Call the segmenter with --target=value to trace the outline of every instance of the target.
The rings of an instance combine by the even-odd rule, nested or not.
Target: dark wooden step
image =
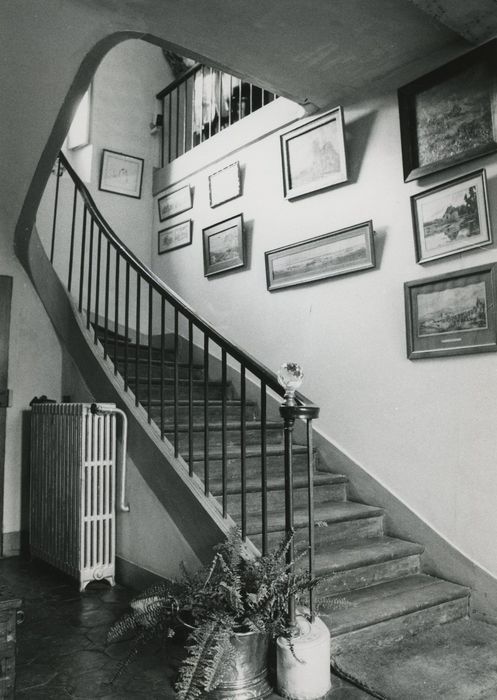
[[[327,576],[318,587],[318,595],[337,593],[358,588],[362,588],[397,578],[420,573],[420,556],[425,548],[419,544],[391,537],[372,538],[348,540],[337,543],[330,543],[315,555],[315,574]]]
[[[240,419],[241,411],[241,404],[239,400],[233,399],[229,399],[225,402],[226,420],[231,421],[235,421]],[[164,402],[164,429],[167,431],[174,428],[174,402],[172,398],[167,398]],[[208,405],[208,412],[209,420],[218,423],[221,421],[222,413],[222,401],[209,398]],[[194,422],[197,423],[204,421],[205,409],[205,403],[201,398],[193,401],[192,409]],[[177,412],[179,423],[186,423],[189,419],[189,403],[185,398],[178,401]],[[150,403],[150,413],[155,422],[160,424],[161,414],[161,400],[153,397]],[[253,402],[247,402],[245,405],[245,416],[247,421],[254,420],[258,417],[258,406]],[[146,410],[149,406],[148,398],[145,394],[140,396],[140,402]]]
[[[332,639],[332,654],[338,654],[345,650],[373,643],[389,644],[422,629],[463,617],[468,613],[469,591],[465,587],[423,574],[416,574],[391,581],[344,593],[329,598],[325,604],[320,606],[320,616],[329,628]]]
[[[153,378],[150,382],[150,394],[152,399],[160,400],[162,391],[162,396],[169,401],[174,401],[175,381],[171,379],[166,379],[162,383],[160,379]],[[208,386],[208,400],[222,400],[224,390],[227,399],[233,398],[233,389],[230,384],[223,388],[222,382],[209,381]],[[140,377],[137,386],[136,381],[128,380],[129,387],[134,393],[138,393],[138,396],[143,398],[148,397],[149,384],[148,379]],[[204,400],[205,385],[203,381],[195,380],[191,382],[192,395],[195,400]],[[190,381],[183,379],[179,379],[177,384],[178,398],[187,400],[190,394]]]
[[[151,361],[150,365],[152,378],[160,380],[163,372],[164,379],[173,379],[175,376],[175,363],[170,361],[161,362],[160,358]],[[127,378],[129,382],[134,382],[137,376],[142,380],[148,380],[148,358],[140,358],[138,364],[138,376],[136,373],[136,364],[135,359],[128,356],[127,362],[128,372]],[[188,380],[191,374],[193,380],[203,380],[203,367],[200,365],[190,365],[183,363],[178,363],[178,378]],[[126,364],[125,356],[117,356],[117,365],[119,373],[124,376]]]
[[[240,422],[231,421],[226,424],[226,443],[227,447],[239,446],[241,443],[242,431]],[[246,444],[252,445],[261,443],[261,423],[254,421],[247,421],[245,425],[245,436]],[[222,429],[222,424],[218,422],[209,423],[208,429],[209,445],[213,448],[221,448],[223,436]],[[282,442],[282,423],[268,423],[266,427],[266,440],[268,444],[277,444]],[[192,437],[194,450],[203,449],[204,445],[205,432],[203,424],[198,423],[193,425],[193,432]],[[178,428],[179,447],[181,451],[189,449],[189,431],[187,425],[183,424]],[[171,443],[174,439],[174,431],[168,430],[166,434]]]

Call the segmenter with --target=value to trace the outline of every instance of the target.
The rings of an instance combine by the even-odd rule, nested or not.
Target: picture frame
[[[497,84],[495,80],[497,69],[497,39],[492,40],[398,89],[398,97],[404,180],[410,181],[493,152],[497,150]]]
[[[107,149],[103,149],[101,158],[99,182],[99,190],[139,199],[141,195],[143,175],[144,159],[114,151]]]
[[[246,260],[246,248],[242,213],[210,226],[203,229],[204,276],[206,277],[245,266]]]
[[[343,108],[339,106],[320,115],[310,117],[289,128],[280,134],[284,196],[289,200],[321,190],[347,181],[347,169],[343,115]]]
[[[411,205],[417,262],[422,264],[434,260],[491,244],[492,240],[488,202],[485,170],[481,169],[411,196]]]
[[[192,244],[192,220],[186,220],[158,231],[158,255]]]
[[[414,359],[497,351],[497,327],[495,310],[497,301],[496,286],[496,262],[463,270],[459,270],[433,277],[407,282],[404,285],[406,322],[407,358]]]
[[[190,185],[185,185],[167,192],[157,198],[158,206],[159,221],[162,222],[192,208],[193,202],[192,191]]]
[[[374,231],[372,221],[370,220],[359,224],[265,252],[266,278],[268,291],[304,284],[375,267]]]
[[[241,184],[239,162],[236,161],[213,173],[209,177],[209,197],[210,207],[213,208],[238,197],[241,195]]]

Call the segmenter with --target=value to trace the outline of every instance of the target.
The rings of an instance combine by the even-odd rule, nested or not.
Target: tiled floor
[[[106,645],[106,636],[109,625],[125,610],[130,594],[120,586],[112,589],[105,584],[94,584],[81,595],[74,581],[42,564],[29,562],[19,559],[0,560],[0,579],[15,595],[23,598],[24,623],[17,628],[18,642],[16,698],[62,700],[66,698],[103,699],[134,698],[171,699],[175,697],[172,687],[175,671],[182,652],[179,645],[164,649],[151,649],[149,653],[138,658],[116,682],[112,680],[119,662],[127,652],[127,643]],[[365,700],[371,696],[337,679],[328,700]],[[272,695],[273,700],[280,696]]]

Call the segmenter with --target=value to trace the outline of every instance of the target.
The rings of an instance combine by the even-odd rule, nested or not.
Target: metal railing
[[[204,141],[274,100],[277,96],[271,92],[219,70],[198,64],[157,94],[162,109],[162,145],[161,152],[162,166],[187,152]]]
[[[104,358],[113,363],[113,372],[122,378],[123,390],[133,396],[135,404],[143,407],[149,422],[165,442],[169,441],[176,457],[181,457],[190,476],[197,475],[202,480],[205,495],[217,495],[224,518],[229,515],[239,524],[243,539],[249,537],[265,554],[276,531],[293,532],[293,463],[296,456],[301,460],[299,478],[307,477],[308,499],[308,535],[302,527],[299,534],[309,550],[309,575],[313,575],[313,541],[314,521],[312,493],[313,467],[312,422],[319,410],[298,392],[292,405],[281,401],[286,393],[274,373],[217,332],[135,256],[115,234],[100,213],[90,194],[64,156],[60,154],[55,168],[50,199],[53,203],[44,244],[55,270],[71,295],[95,344],[101,343]],[[285,481],[285,521],[274,522],[267,504],[276,475]],[[294,423],[298,418],[307,423],[306,438],[294,447],[292,438]]]

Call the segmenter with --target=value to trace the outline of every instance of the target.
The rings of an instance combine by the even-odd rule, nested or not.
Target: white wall
[[[321,407],[319,429],[468,557],[497,576],[494,537],[497,527],[494,498],[497,488],[497,435],[494,429],[497,418],[495,354],[487,354],[408,361],[406,355],[403,282],[495,261],[495,246],[458,255],[424,266],[416,265],[410,209],[410,195],[480,167],[487,169],[490,212],[497,227],[497,156],[488,156],[413,183],[403,183],[397,103],[394,93],[345,108],[349,183],[291,202],[282,195],[279,137],[276,133],[211,166],[203,167],[202,146],[160,174],[160,183],[189,182],[194,188],[193,245],[154,258],[154,270],[215,327],[275,371],[283,361],[293,360],[302,363],[306,375],[302,391]],[[378,262],[377,269],[271,293],[266,290],[264,251],[368,220],[373,219]],[[202,228],[242,212],[250,245],[247,268],[213,278],[203,277]],[[242,169],[243,196],[212,210],[208,203],[208,174],[237,159]],[[218,154],[224,152],[221,133]]]

